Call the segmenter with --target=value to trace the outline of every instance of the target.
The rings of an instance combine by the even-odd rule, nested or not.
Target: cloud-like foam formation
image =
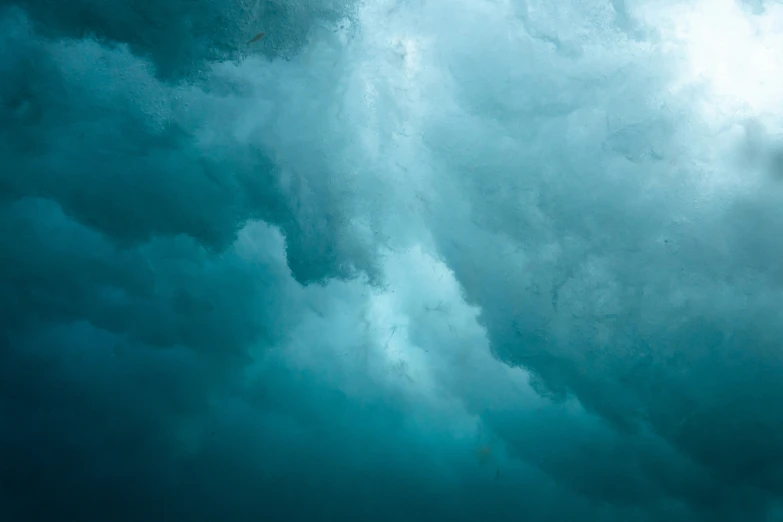
[[[0,519],[5,520],[507,520],[776,520],[783,492],[782,376],[778,229],[782,226],[780,173],[780,6],[771,2],[598,0],[481,2],[334,1],[53,3],[36,0],[5,0],[0,7],[0,343]]]
[[[265,27],[272,28],[260,48],[270,55],[295,53],[304,45],[313,26],[333,23],[343,17],[352,5],[342,0],[318,0],[306,2],[288,2],[277,0],[250,2],[235,0],[228,2],[207,2],[199,5],[183,0],[162,3],[148,0],[133,0],[108,4],[91,0],[80,1],[66,6],[49,0],[4,0],[3,4],[21,7],[40,34],[47,37],[78,39],[95,38],[109,46],[127,45],[135,55],[151,60],[159,75],[169,79],[200,72],[210,61],[242,57],[247,52],[247,44]]]

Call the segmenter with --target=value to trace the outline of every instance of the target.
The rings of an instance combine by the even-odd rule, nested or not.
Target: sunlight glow
[[[783,36],[780,29],[783,24],[783,11],[768,9],[764,15],[754,15],[742,9],[735,0],[709,0],[676,12],[674,22],[676,40],[683,44],[688,68],[684,84],[704,84],[710,95],[711,112],[722,114],[758,115],[767,112],[778,113],[783,112],[783,92],[780,88],[783,83]]]

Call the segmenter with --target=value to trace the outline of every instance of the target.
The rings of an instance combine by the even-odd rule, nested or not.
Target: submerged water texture
[[[366,0],[0,0],[0,521],[542,521],[783,521],[783,264],[783,141],[783,4],[769,0]]]

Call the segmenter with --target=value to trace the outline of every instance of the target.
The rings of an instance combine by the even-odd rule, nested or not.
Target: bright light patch
[[[688,67],[684,84],[704,84],[711,95],[707,109],[715,115],[756,115],[767,112],[778,113],[783,112],[783,92],[780,88],[783,82],[783,37],[779,30],[782,20],[780,10],[769,10],[763,15],[753,15],[742,9],[735,0],[710,0],[700,2],[696,6],[674,12],[675,38],[683,44]]]

